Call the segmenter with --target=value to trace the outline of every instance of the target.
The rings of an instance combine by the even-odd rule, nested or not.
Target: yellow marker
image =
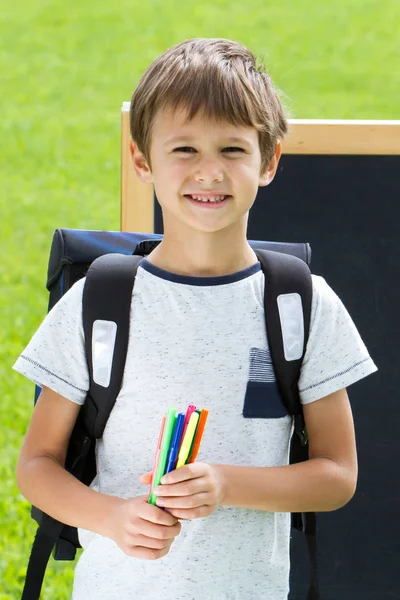
[[[192,443],[195,433],[199,418],[199,414],[197,412],[193,412],[190,418],[180,450],[176,467],[177,468],[184,466],[191,448]]]

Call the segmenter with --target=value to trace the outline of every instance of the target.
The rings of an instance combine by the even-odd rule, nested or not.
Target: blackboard
[[[323,600],[392,600],[400,598],[399,556],[400,534],[400,481],[398,465],[400,445],[400,402],[397,355],[400,337],[400,211],[398,179],[400,168],[400,156],[348,155],[282,155],[276,178],[270,186],[260,189],[249,219],[248,238],[278,241],[309,242],[312,248],[312,272],[323,276],[341,298],[351,315],[379,371],[348,388],[355,421],[359,461],[359,481],[356,495],[348,505],[339,511],[319,514],[318,553],[320,586]],[[308,581],[308,563],[306,546],[302,536],[294,531],[292,549],[291,600],[304,600]],[[154,232],[162,233],[161,213],[156,202],[154,217]]]

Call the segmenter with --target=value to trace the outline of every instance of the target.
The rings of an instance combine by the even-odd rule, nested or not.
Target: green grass
[[[1,164],[0,357],[1,412],[0,445],[2,452],[0,476],[0,600],[18,600],[35,527],[29,518],[29,506],[16,489],[14,473],[16,460],[31,414],[33,385],[12,371],[11,366],[43,318],[47,304],[45,284],[49,247],[55,227],[119,229],[120,153],[120,107],[123,100],[129,100],[136,83],[149,62],[170,45],[191,37],[224,37],[239,40],[263,57],[278,87],[286,93],[286,102],[295,118],[399,119],[398,97],[400,71],[395,52],[400,5],[396,0],[387,0],[383,11],[380,0],[343,0],[317,5],[309,0],[270,2],[256,0],[229,3],[225,0],[190,1],[177,4],[171,0],[140,2],[124,0],[102,3],[86,0],[70,5],[58,0],[25,0],[4,4],[0,14],[0,66],[2,74],[1,117],[2,160]],[[72,566],[51,562],[46,578],[43,598],[63,600],[69,597],[72,581]]]

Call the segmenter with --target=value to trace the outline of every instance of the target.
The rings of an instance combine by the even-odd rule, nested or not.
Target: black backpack
[[[96,439],[101,438],[110,413],[120,390],[125,364],[128,342],[131,299],[136,272],[141,260],[155,248],[163,237],[158,234],[57,229],[54,234],[48,266],[47,288],[50,293],[49,310],[78,279],[86,277],[83,295],[83,323],[86,353],[90,378],[90,388],[71,436],[66,459],[66,469],[86,485],[90,485],[96,475],[95,449]],[[278,387],[287,410],[293,416],[294,430],[290,452],[290,464],[308,459],[308,442],[298,390],[298,380],[308,338],[311,312],[312,284],[310,271],[311,249],[308,243],[286,243],[259,241],[249,241],[260,261],[266,280],[264,300],[268,341]],[[79,543],[77,529],[61,523],[33,506],[31,513],[38,525],[29,561],[24,588],[21,600],[39,600],[44,575],[52,549],[55,560],[74,560]],[[288,362],[285,358],[277,300],[279,294],[298,293],[302,300],[304,323],[304,345],[302,358]],[[107,389],[93,382],[91,345],[92,324],[98,319],[116,321],[117,329],[110,384]],[[306,534],[310,566],[310,583],[307,600],[319,600],[316,555],[316,513],[292,514],[292,527]],[[35,394],[35,403],[40,392],[38,387]]]

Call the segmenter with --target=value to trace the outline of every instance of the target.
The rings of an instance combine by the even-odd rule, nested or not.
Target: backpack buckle
[[[297,435],[299,438],[302,446],[303,446],[307,445],[308,441],[308,436],[305,424],[303,414],[299,414],[294,417],[294,430]]]

